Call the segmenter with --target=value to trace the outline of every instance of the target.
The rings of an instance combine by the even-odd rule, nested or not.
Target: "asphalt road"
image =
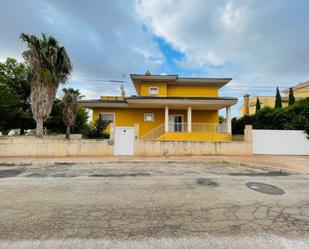
[[[67,164],[38,166],[26,165],[22,166],[0,165],[0,248],[215,248],[309,248],[309,175],[301,174],[288,174],[221,164],[178,164],[169,163],[82,165]],[[281,188],[285,193],[281,195],[264,194],[250,189],[245,185],[249,182],[257,182],[271,184]]]

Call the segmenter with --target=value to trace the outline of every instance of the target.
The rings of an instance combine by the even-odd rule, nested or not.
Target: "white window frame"
[[[115,124],[116,122],[116,116],[114,112],[100,112],[99,115],[100,118],[100,115],[109,114],[109,115],[112,114],[113,116],[113,122],[110,123]]]
[[[144,121],[147,122],[154,122],[154,113],[145,113],[144,116]],[[145,118],[149,115],[150,116],[151,115],[152,116],[152,120],[148,120]]]
[[[149,87],[149,95],[154,96],[158,95],[159,92],[159,88],[157,87]],[[153,90],[156,89],[156,93],[154,94],[150,92]]]

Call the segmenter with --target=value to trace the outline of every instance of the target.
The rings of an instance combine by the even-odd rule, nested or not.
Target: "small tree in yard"
[[[72,65],[69,57],[64,47],[59,45],[58,41],[54,37],[50,36],[46,37],[43,33],[41,39],[35,36],[22,33],[20,37],[28,45],[28,50],[23,52],[23,56],[29,69],[31,76],[31,105],[33,116],[36,122],[36,137],[43,137],[43,124],[50,114],[59,84],[65,83],[70,75],[72,70]]]
[[[107,121],[100,118],[98,118],[95,123],[94,123],[89,135],[89,138],[106,138],[107,135],[105,131],[106,131],[106,129],[110,123],[112,121]]]
[[[289,88],[289,98],[288,105],[290,106],[294,104],[295,102],[295,98],[293,92],[293,88]]]
[[[80,94],[79,90],[76,90],[72,88],[64,88],[63,90],[65,94],[63,98],[63,102],[64,106],[63,111],[63,121],[66,126],[66,139],[70,139],[70,130],[75,124],[76,117],[78,109],[77,101],[78,102],[84,96],[80,95]]]
[[[280,93],[278,87],[276,89],[275,107],[276,108],[282,108],[282,101]]]
[[[256,112],[260,110],[261,109],[260,100],[259,102],[259,97],[257,97],[256,106]]]

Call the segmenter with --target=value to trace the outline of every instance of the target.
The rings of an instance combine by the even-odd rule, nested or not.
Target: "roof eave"
[[[194,84],[199,85],[216,86],[220,88],[232,80],[232,78],[204,78],[184,77],[180,77],[177,75],[146,75],[134,74],[130,74],[130,76],[134,84],[138,83],[149,82],[164,82],[168,84]]]

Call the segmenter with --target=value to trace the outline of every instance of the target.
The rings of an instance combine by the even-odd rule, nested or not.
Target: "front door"
[[[134,153],[135,130],[134,128],[135,127],[115,127],[114,148],[114,155],[133,155]]]
[[[182,132],[183,130],[183,116],[181,115],[170,115],[169,118],[169,131],[172,132]]]

